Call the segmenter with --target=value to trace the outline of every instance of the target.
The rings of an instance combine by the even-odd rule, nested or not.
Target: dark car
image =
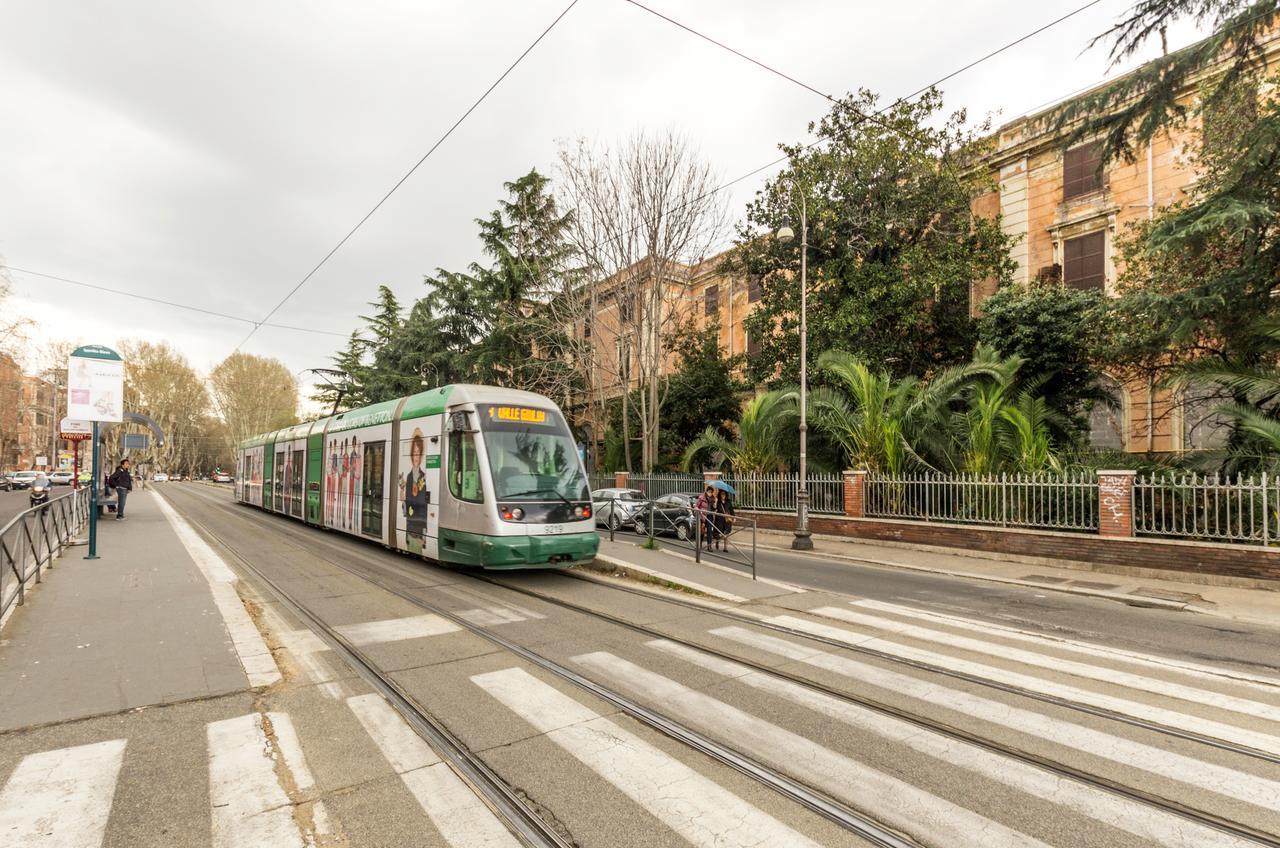
[[[682,540],[693,539],[695,534],[694,513],[699,492],[667,494],[653,501],[653,512],[652,527],[654,535],[673,535]],[[646,504],[636,512],[631,525],[637,534],[648,535],[650,526],[650,507]]]

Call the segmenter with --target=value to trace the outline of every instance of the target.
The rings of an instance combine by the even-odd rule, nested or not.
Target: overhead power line
[[[999,47],[955,70],[871,113],[858,113],[865,119],[872,120],[892,132],[901,134],[901,130],[877,119],[887,111],[1003,53],[1099,4],[1103,0],[1090,0],[1084,4],[1049,22]],[[752,57],[635,0],[625,0],[630,4],[775,75],[831,102],[836,102],[835,98],[819,89]],[[674,207],[667,212],[678,211],[725,190],[764,171],[789,161],[789,156],[785,155],[774,159]],[[801,147],[802,152],[820,145],[819,139]]]
[[[422,156],[325,255],[265,316],[236,347],[237,351],[255,334],[259,326],[263,326],[283,305],[315,275],[327,262],[378,210],[491,94],[580,1],[572,0],[559,14],[519,55]]]
[[[258,326],[346,338],[349,334],[340,332],[288,325],[257,322],[253,319],[212,310],[188,304],[145,295],[19,267],[3,264],[0,269],[64,283],[84,288],[145,301],[166,306],[253,325],[256,330]]]

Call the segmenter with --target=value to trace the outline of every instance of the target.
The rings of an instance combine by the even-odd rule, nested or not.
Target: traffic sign
[[[91,425],[90,421],[68,418],[62,418],[59,427],[59,438],[65,441],[83,441],[91,438]]]

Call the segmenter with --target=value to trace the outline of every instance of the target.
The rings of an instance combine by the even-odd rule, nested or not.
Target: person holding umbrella
[[[736,513],[729,491],[731,487],[722,483],[717,489],[714,507],[714,520],[716,532],[714,543],[723,551],[727,551],[728,537],[732,531],[731,526],[734,522]]]

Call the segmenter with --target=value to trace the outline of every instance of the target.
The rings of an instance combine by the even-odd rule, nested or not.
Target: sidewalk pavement
[[[687,555],[662,545],[657,549],[647,549],[632,541],[610,541],[602,537],[596,562],[633,577],[654,579],[698,592],[722,600],[739,603],[790,594],[802,590],[774,580],[753,580],[738,570],[708,562],[696,563],[691,553]]]
[[[272,658],[234,590],[235,576],[225,567],[199,561],[199,552],[166,515],[172,509],[152,492],[138,491],[130,498],[125,521],[103,520],[98,523],[98,560],[86,560],[87,546],[70,547],[0,631],[0,733],[8,730],[241,691],[280,679]]]

